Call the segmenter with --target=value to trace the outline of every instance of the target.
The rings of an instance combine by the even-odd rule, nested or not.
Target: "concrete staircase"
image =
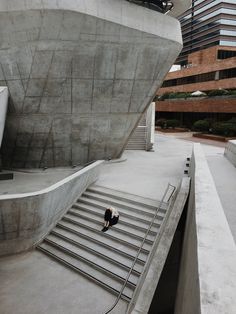
[[[151,103],[149,107],[143,115],[138,125],[135,129],[130,137],[125,149],[128,150],[144,150],[148,151],[152,150],[154,142],[155,124],[155,103]]]
[[[57,224],[55,227],[36,248],[86,277],[108,290],[113,294],[118,295],[120,291],[146,232],[158,205],[158,202],[99,186],[91,185],[82,195]],[[166,214],[167,204],[163,204],[139,255],[138,259],[125,288],[121,296],[122,300],[130,301],[141,274],[143,270],[148,256]],[[111,228],[105,233],[101,232],[104,212],[109,205],[116,207],[120,213],[119,223]]]

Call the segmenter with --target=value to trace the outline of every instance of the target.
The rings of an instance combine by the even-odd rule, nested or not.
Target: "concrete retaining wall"
[[[226,149],[225,147],[225,151],[224,154],[227,159],[236,167],[236,140],[229,140]]]
[[[98,177],[102,161],[97,161],[89,166],[47,188],[37,192],[11,195],[0,195],[0,256],[8,254],[17,253],[28,249],[32,247],[41,240],[75,201],[85,190],[89,185],[96,181]]]
[[[236,307],[235,293],[236,289],[236,247],[231,233],[212,177],[202,150],[200,144],[194,144],[194,147],[191,162],[191,187],[183,249],[179,281],[175,312],[175,314],[187,314],[192,313],[211,314],[235,313]]]

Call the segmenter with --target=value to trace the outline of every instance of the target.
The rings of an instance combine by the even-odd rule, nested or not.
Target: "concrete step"
[[[47,236],[45,239],[46,242],[60,249],[67,254],[69,250],[74,256],[78,257],[78,259],[82,258],[89,263],[94,265],[94,267],[98,268],[106,269],[110,271],[110,276],[114,277],[118,276],[124,279],[126,278],[129,271],[129,269],[122,264],[121,264],[100,252],[94,251],[87,247],[83,245],[76,243],[72,243],[71,241],[67,241],[65,238],[59,237],[55,233]],[[131,286],[136,285],[140,274],[135,271],[133,271],[130,276],[129,279]]]
[[[143,147],[127,147],[126,150],[145,150],[145,148]]]
[[[106,196],[111,196],[115,199],[121,200],[126,202],[155,210],[160,204],[160,202],[156,200],[151,199],[142,197],[137,195],[130,194],[125,192],[112,189],[94,184],[87,189],[87,191]],[[166,208],[166,204],[164,202],[163,206],[165,206],[162,208]]]
[[[103,198],[90,195],[87,198],[87,194],[80,197],[80,198],[76,203],[76,205],[82,206],[83,204],[102,209],[103,211],[111,205],[115,206],[119,213],[123,215],[129,215],[130,219],[137,220],[135,219],[140,219],[140,221],[146,222],[150,222],[155,214],[154,210],[153,213],[149,210],[142,210],[129,207],[131,206],[125,205],[127,206],[118,203],[117,201],[113,201],[103,200]],[[160,224],[164,217],[164,212],[158,212],[155,223],[156,222]]]
[[[141,249],[140,248],[147,231],[160,203],[154,200],[147,199],[137,196],[103,187],[92,185],[74,204],[46,237],[43,242],[38,245],[38,249],[51,257],[67,266],[98,284],[117,296],[124,283],[138,251],[141,250],[130,276],[125,289],[122,295],[123,299],[129,302],[145,266],[145,264],[159,231],[167,210],[167,204],[162,204],[161,208]],[[105,209],[112,205],[118,209],[120,216],[118,224],[109,228],[107,232],[102,232]]]
[[[147,228],[149,226],[153,216],[148,216],[144,217],[138,213],[137,214],[128,210],[118,208],[118,209],[122,218],[126,219],[126,218],[134,222],[137,226],[142,224],[143,228]],[[103,205],[100,205],[96,200],[96,205],[95,207],[93,201],[89,200],[85,200],[81,201],[82,200],[78,201],[77,202],[77,203],[73,205],[73,207],[84,210],[85,211],[93,210],[95,208],[99,211],[104,215],[105,210],[107,207]],[[163,220],[163,216],[159,216],[155,219],[155,223],[153,224],[153,228],[152,230],[154,231],[159,228],[162,220]]]
[[[132,225],[128,223],[124,224],[119,218],[119,222],[116,226],[112,226],[112,230],[114,230],[118,232],[120,232],[129,236],[132,238],[133,237],[141,240],[145,236],[146,230],[143,231],[139,229],[132,227]],[[76,215],[75,216],[86,220],[86,219],[97,224],[101,225],[101,222],[103,222],[103,215],[100,215],[100,216],[93,212],[88,212],[82,211],[77,208],[71,208],[68,212],[68,214]],[[147,239],[151,241],[150,243],[152,244],[157,234],[153,232],[152,234],[148,234]]]
[[[129,254],[124,254],[124,252],[120,251],[113,247],[107,245],[102,242],[84,235],[80,233],[74,233],[70,231],[70,229],[63,228],[56,226],[51,232],[51,234],[55,235],[69,242],[79,246],[85,246],[87,249],[92,251],[95,255],[99,254],[103,254],[114,261],[114,263],[117,263],[121,265],[126,269],[130,268],[132,264],[134,257]],[[143,269],[144,262],[138,260],[134,269],[139,276]]]
[[[108,232],[104,233],[99,230],[94,229],[90,227],[89,228],[85,225],[81,223],[76,223],[73,221],[67,218],[68,219],[63,219],[56,225],[62,228],[66,228],[70,230],[70,232],[71,232],[82,235],[86,237],[92,238],[103,243],[108,246],[114,248],[118,251],[124,252],[126,254],[135,257],[139,249],[140,248],[135,245],[118,239],[118,240],[110,235],[110,229]],[[141,262],[145,262],[150,251],[146,249],[142,249],[139,258]]]
[[[150,222],[142,222],[135,220],[135,221],[128,215],[124,215],[126,214],[122,213],[119,218],[119,227],[126,226],[132,229],[136,229],[144,233],[145,233],[150,224]],[[79,206],[78,203],[72,206],[72,209],[76,209],[86,214],[88,213],[98,217],[102,220],[104,219],[104,209],[86,205],[82,206]],[[152,235],[156,236],[157,232],[159,228],[160,224],[155,224],[151,229],[150,231],[150,235]]]
[[[142,242],[142,237],[139,237],[129,232],[121,232],[113,227],[109,229],[109,236],[113,237],[114,238],[118,241],[123,241],[123,243],[126,243],[130,245],[134,245],[138,248]],[[88,228],[91,228],[95,230],[100,231],[102,227],[103,223],[101,221],[100,223],[87,218],[86,216],[80,215],[80,217],[78,217],[68,212],[63,218],[63,220],[66,220],[78,225],[82,224]],[[143,248],[149,251],[150,250],[153,243],[153,241],[146,239]],[[105,234],[108,235],[108,232]]]
[[[96,265],[88,262],[88,261],[68,250],[65,253],[65,248],[57,246],[55,246],[51,243],[45,241],[36,247],[41,250],[45,253],[49,255],[60,262],[78,272],[84,276],[94,281],[106,289],[113,293],[117,295],[119,292],[124,282],[124,278],[117,276],[112,277],[110,272],[104,268],[96,267]],[[135,286],[129,282],[123,293],[122,298],[128,301],[131,299]]]
[[[119,208],[123,208],[128,209],[132,211],[139,212],[144,215],[148,214],[150,215],[154,215],[152,214],[156,213],[157,208],[160,204],[160,203],[155,207],[148,206],[144,204],[139,203],[135,203],[135,201],[131,201],[123,198],[124,199],[117,197],[113,197],[109,195],[102,194],[92,190],[87,190],[89,191],[84,192],[80,198],[79,200],[86,198],[84,197],[95,200],[100,201],[103,203],[106,203],[106,206],[112,204],[118,206]],[[162,204],[160,211],[160,214],[164,214],[166,211],[166,204]]]

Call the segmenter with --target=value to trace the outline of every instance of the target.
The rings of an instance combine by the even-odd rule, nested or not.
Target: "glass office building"
[[[225,46],[236,46],[236,0],[192,0],[192,4],[190,8],[179,17],[182,28],[184,48],[175,63],[183,65],[187,64],[187,58],[190,53],[216,45]],[[223,54],[221,58],[224,58]]]

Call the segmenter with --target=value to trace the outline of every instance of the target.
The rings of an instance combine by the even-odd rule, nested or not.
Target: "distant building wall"
[[[222,98],[224,97],[215,98],[211,97],[211,98],[184,100],[168,100],[160,101],[156,102],[156,111],[161,112],[197,112],[220,113],[236,113],[236,98]]]

